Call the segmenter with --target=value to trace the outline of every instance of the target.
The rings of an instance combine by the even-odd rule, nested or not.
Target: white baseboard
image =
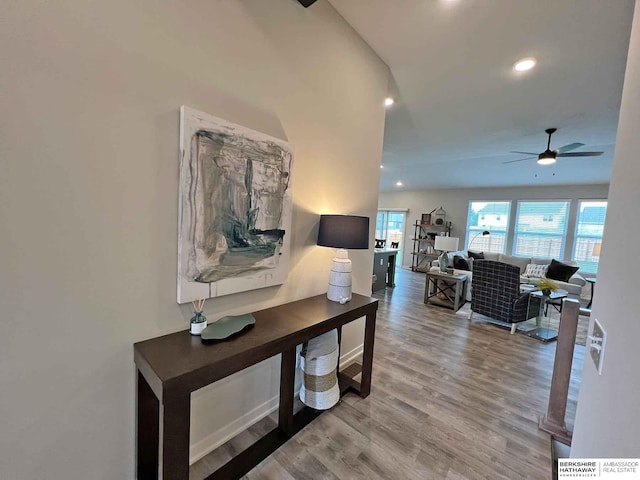
[[[278,409],[279,403],[279,396],[277,395],[270,399],[238,418],[197,442],[190,446],[190,456],[189,463],[193,464],[240,433]],[[340,356],[340,364],[343,368],[347,366],[363,353],[363,344]]]
[[[234,420],[201,440],[190,446],[190,464],[193,464],[255,423],[278,409],[279,400],[279,396],[276,396],[256,407],[242,416]]]
[[[343,369],[353,362],[357,358],[363,354],[364,344],[361,344],[349,352],[342,353],[340,357],[340,363],[341,369]]]

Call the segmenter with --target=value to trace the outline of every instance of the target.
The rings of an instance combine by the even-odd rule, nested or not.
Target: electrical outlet
[[[594,319],[592,334],[588,337],[589,345],[589,353],[595,365],[599,375],[602,374],[604,351],[606,340],[606,333],[602,327],[598,319]]]

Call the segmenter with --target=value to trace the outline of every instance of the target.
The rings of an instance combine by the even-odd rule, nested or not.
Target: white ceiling
[[[607,183],[610,175],[624,72],[633,11],[633,0],[329,0],[338,11],[390,67],[392,74],[390,92],[397,103],[387,110],[381,186],[382,191],[398,190],[395,181],[402,181],[404,190],[440,187],[499,186]],[[542,167],[532,160],[509,164],[503,162],[524,157],[509,151],[514,150],[541,152],[547,147],[544,129],[549,127],[559,128],[552,138],[552,148],[575,142],[585,143],[579,150],[605,150],[601,157],[560,158],[554,166]],[[538,59],[537,67],[528,72],[515,73],[511,67],[518,59],[531,56]]]

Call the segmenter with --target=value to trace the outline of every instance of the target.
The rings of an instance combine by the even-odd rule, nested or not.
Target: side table
[[[568,292],[560,289],[545,296],[540,290],[529,292],[529,298],[536,297],[540,299],[539,310],[536,319],[536,328],[522,333],[526,335],[546,343],[557,339],[558,333],[555,329],[550,328],[550,318],[546,316],[548,305],[554,302],[561,301],[568,296]],[[546,320],[546,326],[544,326],[542,322]]]
[[[433,304],[449,308],[455,311],[459,310],[465,302],[465,294],[467,287],[467,275],[461,274],[450,274],[438,272],[426,272],[426,279],[424,301],[425,304]]]

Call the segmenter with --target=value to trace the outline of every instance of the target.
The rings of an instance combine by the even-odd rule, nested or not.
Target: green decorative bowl
[[[250,314],[244,314],[246,315],[232,316],[226,316],[207,326],[201,333],[201,338],[203,342],[213,342],[222,341],[253,327],[255,323],[255,318]]]

